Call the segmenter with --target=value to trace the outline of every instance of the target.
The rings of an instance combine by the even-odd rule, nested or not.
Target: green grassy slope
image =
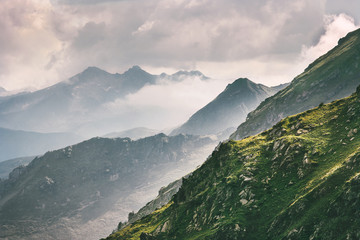
[[[360,239],[360,233],[360,106],[360,87],[357,92],[351,96],[284,119],[270,129],[260,134],[238,141],[231,140],[220,145],[208,160],[187,179],[169,204],[129,226],[111,235],[107,239],[258,239]]]
[[[317,106],[322,102],[327,103],[350,95],[360,83],[360,28],[340,40],[337,46],[315,61],[301,74],[294,79],[289,86],[261,103],[256,109],[248,114],[246,121],[239,126],[235,133],[231,134],[231,139],[241,139],[247,136],[251,136],[269,128],[282,119],[287,116],[302,112]]]

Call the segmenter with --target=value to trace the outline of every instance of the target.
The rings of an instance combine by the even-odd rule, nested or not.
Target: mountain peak
[[[140,66],[136,65],[133,66],[129,69],[138,70],[142,70]]]
[[[86,68],[81,74],[88,73],[94,73],[101,72],[105,72],[105,71],[97,67],[93,66],[90,66]]]
[[[151,74],[142,69],[140,66],[136,65],[134,65],[122,74],[124,76],[131,77],[142,78],[146,76],[151,76]]]
[[[250,83],[252,84],[256,84],[247,78],[238,78],[238,79],[233,82],[234,83],[228,84],[231,85],[246,84]]]
[[[227,85],[227,86],[224,92],[241,91],[247,91],[251,86],[255,86],[258,85],[247,78],[239,78],[233,82]]]
[[[125,70],[124,74],[134,72],[147,72],[143,70],[140,66],[136,65],[135,65],[133,66],[126,71]]]
[[[87,81],[100,78],[101,80],[104,76],[105,75],[111,75],[110,73],[106,72],[106,71],[94,66],[90,66],[85,69],[85,70],[78,74],[70,78],[70,83],[75,84],[73,83],[87,82]]]
[[[180,127],[172,131],[171,134],[174,135],[180,133],[196,134],[200,135],[215,134],[219,134],[225,137],[222,133],[227,129],[235,127],[245,120],[246,116],[251,110],[255,109],[262,100],[276,93],[276,90],[272,89],[260,84],[255,83],[246,78],[239,78],[232,83],[227,85],[224,91],[219,94],[215,99],[191,116],[189,120]]]
[[[51,89],[56,88],[59,84],[61,85],[65,83],[66,85],[70,84],[71,85],[75,84],[79,84],[90,81],[97,78],[103,78],[104,75],[109,75],[111,74],[97,67],[93,66],[89,66],[81,72],[73,76],[67,80],[54,85],[49,87],[49,89]]]
[[[139,67],[140,66],[135,65],[122,74],[121,73],[121,77],[124,85],[125,83],[129,88],[130,91],[133,92],[138,90],[147,84],[154,84],[155,82],[155,76],[145,71]]]

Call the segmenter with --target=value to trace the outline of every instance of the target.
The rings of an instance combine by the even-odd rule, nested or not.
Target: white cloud
[[[301,54],[303,61],[309,64],[319,57],[327,52],[337,45],[338,40],[346,35],[348,32],[356,30],[360,26],[356,26],[353,18],[345,14],[338,15],[326,15],[324,19],[325,27],[325,32],[320,38],[317,44],[313,46],[308,47],[304,45]]]
[[[211,80],[204,81],[197,78],[188,78],[180,82],[163,81],[156,85],[146,86],[136,93],[129,95],[124,99],[119,99],[106,105],[110,112],[121,114],[121,119],[127,124],[126,128],[141,126],[157,129],[163,129],[176,126],[183,123],[195,112],[204,106],[216,97],[226,87],[227,81]]]
[[[35,81],[47,81],[39,74],[34,74],[36,69],[44,73],[43,67],[48,59],[49,49],[57,49],[59,46],[57,41],[45,27],[50,7],[49,3],[45,1],[35,1],[3,0],[0,5],[0,27],[1,31],[0,42],[0,84],[9,89],[14,88],[16,84],[26,85],[30,82],[35,83]],[[46,75],[49,78],[51,74]]]
[[[148,21],[146,22],[142,25],[135,31],[132,33],[133,35],[142,33],[143,32],[150,31],[152,28],[155,22],[156,21]]]

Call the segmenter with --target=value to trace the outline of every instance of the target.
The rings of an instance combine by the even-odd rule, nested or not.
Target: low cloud
[[[116,101],[106,104],[106,108],[114,115],[121,115],[122,123],[127,128],[142,126],[161,130],[179,125],[187,121],[189,117],[216,97],[221,91],[225,89],[227,82],[216,80],[206,80],[206,81],[191,77],[179,82],[163,81],[156,85],[152,85],[146,86],[136,93],[126,96],[125,99],[117,99]]]

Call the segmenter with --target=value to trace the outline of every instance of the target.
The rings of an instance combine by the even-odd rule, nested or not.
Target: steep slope
[[[160,189],[158,194],[157,197],[149,202],[137,212],[135,213],[133,212],[129,213],[128,219],[125,223],[120,222],[118,226],[118,230],[125,227],[130,224],[131,224],[145,216],[146,216],[150,214],[157,209],[162,207],[168,203],[171,199],[178,191],[180,188],[182,184],[182,178],[181,178]]]
[[[298,113],[319,105],[321,103],[327,103],[342,98],[351,94],[360,83],[360,29],[350,33],[342,39],[340,39],[337,46],[308,66],[305,71],[294,79],[289,86],[284,89],[260,104],[257,108],[248,115],[246,121],[237,128],[236,132],[231,135],[231,139],[239,139],[256,134],[270,127],[284,117]]]
[[[80,137],[74,134],[70,133],[42,133],[22,131],[0,128],[0,162],[8,159],[26,156],[32,156],[36,155],[43,154],[47,151],[52,150],[58,149],[66,146],[72,144],[79,142],[81,139]]]
[[[284,119],[266,132],[238,141],[231,140],[221,144],[207,161],[188,178],[184,180],[180,190],[167,205],[106,238],[111,239],[215,239],[223,240],[254,239],[359,239],[360,188],[360,86],[354,95]]]
[[[14,169],[8,180],[0,182],[0,238],[19,239],[49,239],[98,239],[107,235],[116,227],[119,220],[124,221],[129,211],[138,209],[156,196],[156,192],[163,186],[183,176],[200,164],[214,145],[211,139],[192,136],[180,135],[169,137],[163,134],[134,141],[128,138],[107,139],[103,138],[94,138],[75,145],[47,153],[40,157],[35,158],[28,166]]]
[[[240,78],[227,86],[225,90],[221,93],[211,102],[191,116],[189,120],[180,127],[174,130],[171,134],[175,135],[180,133],[204,135],[209,134],[217,134],[229,128],[238,126],[241,122],[245,121],[246,115],[255,108],[266,98],[274,94],[287,85],[271,88],[261,84],[257,84],[245,78]]]

